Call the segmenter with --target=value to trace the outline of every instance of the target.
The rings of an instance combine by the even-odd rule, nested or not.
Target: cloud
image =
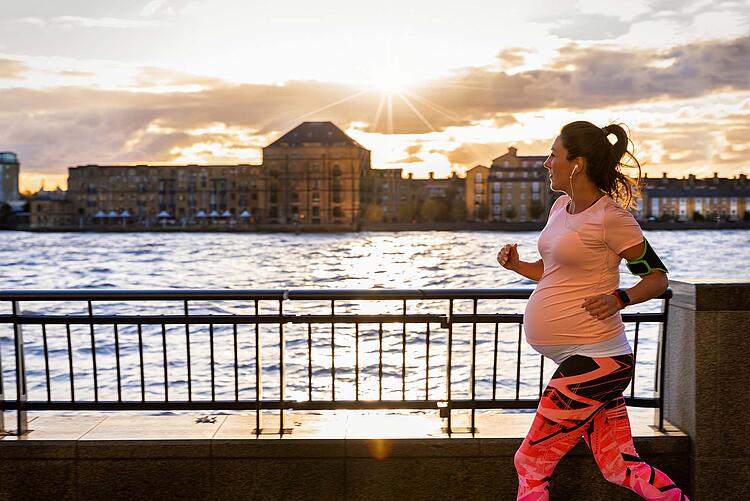
[[[213,77],[203,77],[183,72],[155,67],[144,67],[138,71],[135,77],[136,86],[143,87],[180,86],[187,85],[214,86],[218,86],[223,84],[221,79]]]
[[[162,26],[161,22],[149,20],[144,20],[104,17],[96,18],[77,16],[59,16],[51,19],[52,24],[67,30],[71,30],[75,28],[134,28],[155,27]]]
[[[140,14],[143,17],[148,17],[156,13],[164,4],[166,0],[152,0],[141,9]]]
[[[70,77],[92,77],[96,76],[96,74],[92,72],[79,71],[71,70],[65,70],[58,72],[60,75]]]
[[[417,156],[411,155],[404,158],[392,161],[387,163],[391,164],[397,164],[420,163],[424,163],[424,160]]]
[[[572,44],[563,48],[546,68],[510,74],[491,68],[468,68],[405,94],[411,106],[400,98],[346,84],[311,81],[290,81],[282,85],[232,84],[215,79],[154,67],[143,68],[134,78],[139,92],[78,86],[38,89],[18,87],[5,89],[0,94],[0,130],[4,130],[2,148],[19,152],[25,165],[36,171],[60,172],[64,167],[85,163],[170,162],[195,145],[206,145],[205,161],[211,161],[210,150],[224,158],[256,151],[304,120],[332,120],[344,130],[351,126],[366,132],[390,133],[415,136],[401,163],[417,162],[422,151],[418,135],[445,136],[447,130],[480,125],[500,130],[520,126],[515,114],[561,109],[575,112],[662,101],[668,109],[670,100],[696,98],[717,93],[749,90],[750,37],[724,42],[704,42],[659,51],[645,50],[623,53],[609,47],[587,48]],[[749,144],[747,127],[735,119],[723,129],[726,139],[719,141],[706,134],[704,123],[696,131],[670,124],[663,131],[643,129],[644,136],[664,145],[674,156],[662,158],[667,164],[682,165],[697,161],[739,165],[747,151],[736,150],[736,144]],[[456,148],[437,150],[455,165],[487,164],[513,143],[473,138]],[[23,68],[17,61],[0,60],[0,75],[16,77]],[[549,137],[538,143],[517,145],[526,154],[547,154]],[[164,91],[163,87],[193,85],[190,91]],[[507,58],[522,51],[514,49],[497,57]],[[222,130],[210,129],[220,123]]]
[[[550,34],[563,38],[567,38],[575,40],[607,40],[627,34],[630,29],[631,23],[620,20],[618,17],[610,15],[592,14],[581,14],[572,19],[568,19],[554,24],[550,29]]]
[[[561,49],[557,57],[545,68],[517,73],[512,75],[483,68],[466,68],[451,79],[431,82],[426,92],[420,93],[428,99],[439,101],[446,108],[462,111],[460,117],[468,121],[488,119],[502,112],[508,113],[553,108],[581,110],[656,100],[679,99],[697,97],[719,91],[750,89],[750,36],[730,41],[696,43],[661,51],[648,49],[623,52],[614,47],[586,48],[573,43]],[[670,66],[653,65],[670,59],[675,60]]]
[[[19,75],[23,73],[29,69],[28,67],[19,61],[7,59],[0,59],[0,79],[18,79],[23,78]]]

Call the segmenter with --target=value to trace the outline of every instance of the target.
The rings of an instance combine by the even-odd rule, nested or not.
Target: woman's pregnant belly
[[[587,344],[599,342],[616,336],[625,330],[619,313],[602,320],[590,315],[582,305],[586,298],[596,294],[588,287],[558,286],[537,286],[527,303],[524,315],[524,329],[527,341],[531,344]]]

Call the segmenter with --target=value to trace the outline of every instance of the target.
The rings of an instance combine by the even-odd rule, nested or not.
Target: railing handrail
[[[170,299],[181,300],[252,299],[279,300],[380,299],[386,300],[423,299],[528,299],[535,289],[529,288],[472,288],[450,289],[337,289],[217,289],[213,290],[193,289],[171,289],[151,290],[129,289],[70,289],[52,290],[18,289],[0,290],[0,301],[88,300],[104,301],[111,300],[166,300]],[[669,289],[654,299],[672,299],[672,290]]]

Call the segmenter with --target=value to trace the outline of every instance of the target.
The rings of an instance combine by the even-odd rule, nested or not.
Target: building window
[[[335,206],[333,209],[333,216],[336,217],[343,217],[344,215],[342,208],[339,206]]]
[[[493,192],[497,192],[496,193],[501,191],[501,183],[499,182],[494,182],[493,185]]]
[[[483,182],[483,178],[481,173],[476,173],[475,176],[475,183],[478,184],[482,184]]]

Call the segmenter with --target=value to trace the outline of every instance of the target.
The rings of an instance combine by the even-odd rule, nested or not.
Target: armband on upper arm
[[[627,261],[627,266],[630,272],[635,275],[640,276],[648,275],[654,270],[658,270],[665,273],[669,273],[666,267],[652,248],[646,239],[644,237],[644,248],[641,256],[635,259]]]

